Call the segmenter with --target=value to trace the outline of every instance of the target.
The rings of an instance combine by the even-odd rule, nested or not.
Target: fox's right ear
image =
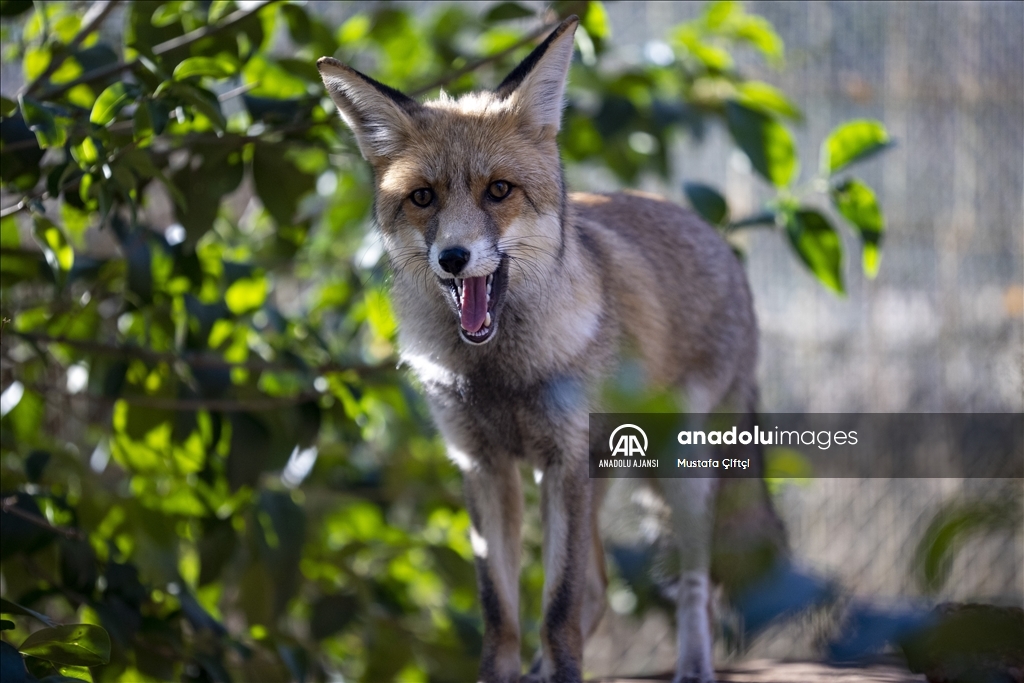
[[[382,84],[331,57],[322,57],[316,63],[327,90],[345,122],[353,132],[363,157],[371,162],[383,158],[389,158],[404,146],[413,129],[412,116],[421,105],[399,91]]]

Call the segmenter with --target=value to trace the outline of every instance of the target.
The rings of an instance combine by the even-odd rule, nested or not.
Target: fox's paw
[[[564,669],[555,671],[547,674],[541,674],[541,668],[540,661],[535,661],[529,672],[520,677],[519,683],[583,683],[583,679],[579,670],[575,668],[568,670]]]
[[[519,679],[519,683],[583,683],[582,677],[577,674],[569,673],[566,675],[563,673],[557,672],[550,677],[544,677],[537,673],[529,673],[525,674]]]
[[[673,679],[673,683],[715,683],[715,677],[713,669],[709,661],[701,657],[691,657],[680,658],[675,675]]]
[[[673,683],[716,683],[715,678],[713,674],[699,674],[695,672],[683,675],[677,673],[673,679]]]
[[[695,666],[683,668],[677,671],[672,683],[716,683],[713,672],[704,670],[707,667],[702,667],[699,663],[695,663]]]

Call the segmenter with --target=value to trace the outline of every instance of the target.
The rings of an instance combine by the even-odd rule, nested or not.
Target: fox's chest
[[[460,376],[454,383],[427,386],[427,395],[436,418],[449,441],[473,443],[475,453],[490,453],[502,457],[508,456],[541,462],[551,457],[551,448],[569,431],[586,419],[588,409],[586,380],[572,375],[555,374],[527,384],[517,383],[492,371],[475,370]]]

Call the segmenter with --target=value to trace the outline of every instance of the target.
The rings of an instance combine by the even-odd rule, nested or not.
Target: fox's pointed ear
[[[421,105],[399,91],[382,84],[330,57],[322,57],[316,63],[327,90],[345,122],[354,133],[363,157],[369,161],[391,157],[404,145],[413,128],[412,118]]]
[[[515,98],[517,110],[529,118],[535,126],[552,126],[554,131],[559,130],[564,101],[564,90],[574,48],[574,34],[579,22],[578,16],[572,15],[566,19],[522,62],[511,72],[499,86],[496,92],[501,99]]]

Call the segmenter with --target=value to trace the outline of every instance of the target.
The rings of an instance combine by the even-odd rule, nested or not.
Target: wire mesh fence
[[[880,118],[897,140],[896,147],[855,170],[879,191],[888,226],[879,278],[868,282],[857,272],[854,239],[846,238],[849,297],[837,300],[802,271],[779,235],[761,231],[747,237],[747,263],[761,326],[760,402],[764,411],[851,412],[1019,412],[1024,404],[1024,4],[1007,2],[969,3],[750,2],[746,8],[771,20],[787,46],[787,68],[777,72],[753,60],[739,67],[790,92],[806,116],[796,133],[805,179],[817,168],[816,147],[834,125],[852,118]],[[849,597],[894,603],[923,597],[913,559],[916,546],[939,511],[954,504],[1021,494],[1021,481],[965,480],[818,479],[784,488],[776,498],[796,559],[816,573],[836,579]],[[932,599],[940,601],[985,600],[1019,605],[1024,599],[1024,532],[1018,527],[975,537],[958,550],[947,582]],[[735,218],[755,211],[767,195],[723,130],[711,130],[704,142],[681,141],[674,155],[676,177],[667,188],[649,178],[649,188],[681,197],[681,182],[698,180],[725,188]],[[638,619],[612,613],[587,651],[591,671],[639,673],[670,669],[675,646],[670,617],[660,613]],[[610,3],[608,7],[621,60],[641,59],[650,41],[663,39],[665,28],[697,15],[702,3]],[[829,614],[795,618],[746,646],[746,655],[809,656],[828,634]]]

